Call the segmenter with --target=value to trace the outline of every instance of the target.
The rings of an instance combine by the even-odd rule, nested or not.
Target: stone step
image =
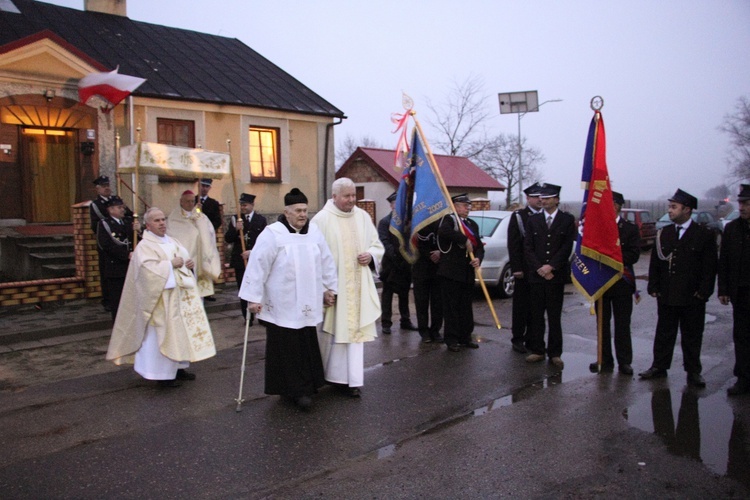
[[[30,253],[35,252],[35,253],[46,252],[62,249],[73,250],[74,248],[74,242],[71,240],[66,240],[64,241],[43,241],[24,243],[18,244],[18,247],[24,249]]]
[[[71,264],[46,264],[41,266],[42,271],[44,278],[58,278],[71,277],[75,276],[76,270],[75,263]]]

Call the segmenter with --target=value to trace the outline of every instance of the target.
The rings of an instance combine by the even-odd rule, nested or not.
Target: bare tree
[[[490,175],[506,185],[506,207],[514,201],[523,202],[513,197],[516,192],[519,180],[518,159],[518,137],[504,134],[500,134],[486,142],[483,149],[473,160],[481,168]],[[521,143],[523,150],[522,154],[524,181],[525,185],[530,185],[541,180],[540,167],[546,160],[540,150],[531,146],[527,146],[524,138]]]
[[[471,76],[461,83],[455,82],[444,98],[442,102],[436,104],[426,98],[427,107],[432,111],[435,120],[430,122],[431,126],[438,132],[439,138],[432,143],[435,149],[451,156],[463,156],[471,158],[482,152],[486,143],[486,136],[483,125],[489,116],[488,108],[486,104],[487,99],[481,78]]]
[[[715,200],[722,200],[730,196],[730,191],[728,187],[724,184],[720,184],[709,189],[704,193],[704,197],[708,199]]]
[[[728,161],[731,173],[734,178],[740,181],[750,179],[750,97],[746,96],[742,96],[738,100],[734,113],[726,115],[723,124],[718,128],[730,136],[730,148],[728,154]]]
[[[373,148],[382,148],[382,145],[372,138],[366,135],[357,138],[350,135],[347,135],[339,144],[336,150],[335,156],[336,160],[336,169],[338,170],[354,152],[358,147]]]

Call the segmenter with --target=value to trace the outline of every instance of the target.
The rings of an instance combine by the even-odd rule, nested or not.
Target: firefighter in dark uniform
[[[743,394],[750,392],[750,184],[742,184],[738,198],[740,216],[725,227],[722,237],[718,271],[718,295],[722,304],[727,305],[731,302],[733,309],[733,337],[735,349],[735,361],[734,374],[737,378],[736,383],[726,391],[731,396]]]
[[[440,333],[443,323],[442,296],[440,290],[440,280],[437,275],[438,267],[441,256],[437,243],[437,234],[440,221],[436,221],[417,232],[417,247],[419,255],[412,267],[412,275],[415,307],[417,319],[417,327],[423,343],[440,343],[444,341]]]
[[[474,326],[472,303],[473,290],[475,281],[475,269],[479,267],[484,256],[484,249],[476,222],[468,218],[471,203],[466,193],[452,197],[456,213],[442,218],[438,231],[438,245],[442,254],[439,261],[437,274],[440,280],[440,286],[443,302],[444,326],[444,340],[450,351],[457,352],[463,347],[475,349],[480,346],[471,339]],[[459,224],[464,224],[464,232],[460,228]]]
[[[508,227],[507,242],[509,257],[509,262],[514,280],[514,287],[512,301],[512,337],[511,341],[513,350],[520,353],[527,353],[528,345],[528,330],[530,322],[531,309],[528,276],[528,271],[524,255],[524,239],[529,216],[540,212],[542,208],[540,195],[541,191],[539,183],[535,183],[524,190],[527,200],[527,207],[513,212]]]
[[[208,196],[208,194],[212,186],[212,179],[205,178],[200,180],[200,194],[196,198],[196,205],[208,218],[216,231],[222,224],[220,205],[218,201]]]
[[[96,237],[97,234],[99,222],[107,218],[108,214],[107,205],[112,194],[109,176],[101,175],[93,181],[96,189],[97,195],[91,202],[89,206],[90,210],[90,226],[93,233]],[[106,281],[103,277],[103,254],[98,245],[97,247],[99,268],[100,272],[100,284],[102,292],[102,305],[107,312],[112,310],[109,290]],[[133,212],[125,205],[124,220],[128,220],[132,222],[133,216]]]
[[[239,196],[240,210],[242,217],[242,233],[245,251],[243,252],[238,230],[236,216],[232,217],[231,222],[225,233],[225,241],[233,244],[230,264],[235,271],[236,284],[240,289],[245,270],[247,261],[258,237],[267,224],[266,218],[254,211],[256,195],[243,193]],[[241,299],[240,302],[243,319],[247,319],[247,302]],[[254,315],[251,314],[250,325],[254,320]]]
[[[658,316],[653,349],[653,363],[649,369],[638,375],[643,379],[665,378],[671,365],[677,333],[680,329],[684,368],[687,373],[687,383],[700,388],[705,387],[700,356],[705,319],[706,302],[713,292],[717,269],[717,249],[715,235],[708,229],[691,221],[692,210],[697,209],[697,199],[679,188],[669,201],[668,216],[673,223],[659,230],[650,261],[649,272],[648,293],[657,299],[657,312]]]
[[[614,359],[612,353],[610,320],[614,315],[614,342],[619,372],[628,375],[633,375],[632,360],[631,318],[633,307],[633,295],[636,290],[636,286],[633,266],[640,258],[640,233],[636,225],[623,219],[620,215],[621,209],[625,202],[623,195],[612,191],[624,268],[623,276],[606,291],[602,297],[603,314],[602,321],[602,372],[610,372],[614,370]],[[598,372],[598,362],[593,362],[589,367],[592,372]]]
[[[400,331],[417,330],[411,322],[409,304],[409,293],[411,285],[411,265],[404,259],[399,250],[399,243],[397,239],[390,231],[390,226],[397,193],[393,192],[387,199],[390,204],[391,212],[379,221],[378,228],[378,236],[385,250],[381,263],[380,279],[382,283],[382,299],[381,330],[383,334],[390,334],[392,323],[392,307],[393,295],[397,294],[400,319]]]
[[[531,353],[526,358],[527,363],[544,361],[546,353],[550,363],[559,369],[565,368],[561,358],[563,343],[561,320],[565,284],[570,274],[569,260],[577,232],[573,215],[558,209],[561,186],[550,184],[541,184],[541,193],[543,212],[529,216],[524,243],[524,250],[529,273],[531,305],[531,319],[528,336],[528,348]],[[545,311],[547,315],[548,331],[548,341],[545,349]]]
[[[121,198],[112,194],[106,204],[107,216],[97,224],[97,245],[103,257],[103,265],[101,269],[102,282],[106,282],[109,295],[112,319],[115,319],[124,285],[130,258],[133,250],[133,243],[134,229],[139,232],[140,228],[139,222],[133,222],[125,218],[125,207]]]

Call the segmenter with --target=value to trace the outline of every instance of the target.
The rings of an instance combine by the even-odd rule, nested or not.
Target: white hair
[[[156,207],[150,207],[145,213],[143,219],[144,217],[144,223],[148,225],[151,221],[152,214],[157,211],[164,213],[160,208]]]
[[[332,194],[336,195],[340,194],[341,190],[345,188],[355,188],[355,183],[349,178],[343,177],[334,181],[332,185]]]

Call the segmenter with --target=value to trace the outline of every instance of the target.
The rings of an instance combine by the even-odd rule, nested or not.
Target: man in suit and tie
[[[529,216],[538,213],[542,210],[541,191],[539,183],[535,183],[525,189],[527,204],[525,208],[514,211],[508,226],[507,244],[511,269],[514,279],[514,288],[512,302],[512,337],[511,341],[513,350],[523,354],[528,352],[528,330],[530,322],[531,308],[528,275],[529,274],[524,255],[524,239]]]
[[[134,231],[140,231],[140,225],[138,221],[133,222],[125,217],[125,207],[121,198],[111,195],[106,204],[107,216],[98,222],[97,233],[97,245],[103,257],[103,265],[101,271],[102,282],[106,284],[109,295],[112,319],[115,320],[117,313],[130,259],[133,249],[133,241]]]
[[[652,367],[638,375],[643,379],[665,378],[671,365],[678,327],[682,336],[683,365],[686,372],[688,384],[700,388],[705,387],[700,357],[705,318],[706,302],[713,292],[717,269],[717,250],[715,236],[710,230],[692,221],[692,211],[697,208],[697,198],[679,188],[669,202],[668,214],[672,224],[658,231],[655,247],[652,251],[649,269],[648,293],[657,299],[657,311],[658,317],[654,341]]]
[[[564,295],[564,287],[570,273],[569,261],[576,235],[575,219],[572,214],[558,210],[560,186],[549,184],[541,184],[541,195],[543,212],[529,216],[524,241],[524,250],[528,268],[531,303],[531,320],[529,328],[528,350],[532,352],[525,359],[530,363],[543,361],[546,353],[550,363],[559,369],[565,368],[561,357],[563,345],[561,318]],[[548,340],[546,348],[544,339],[545,327],[545,311],[547,315],[548,329]]]
[[[212,186],[212,179],[205,178],[200,180],[200,194],[196,198],[196,207],[200,209],[209,219],[215,230],[218,230],[222,223],[220,208],[220,205],[218,201],[208,196]]]
[[[617,192],[612,192],[622,254],[624,269],[623,276],[605,292],[602,298],[602,359],[601,372],[610,372],[614,371],[614,359],[612,353],[610,320],[614,315],[614,341],[617,360],[620,373],[627,375],[633,375],[632,362],[631,317],[633,306],[633,295],[636,290],[635,278],[633,266],[640,258],[640,236],[638,227],[620,216],[621,209],[625,202],[624,196]],[[594,361],[589,367],[592,372],[599,372],[598,363]]]
[[[225,241],[233,244],[230,264],[235,271],[235,277],[238,288],[240,288],[248,259],[258,237],[267,225],[267,219],[254,211],[256,196],[252,194],[242,193],[239,198],[241,217],[242,240],[240,236],[236,216],[232,217],[231,222],[225,233]],[[243,299],[239,299],[243,318],[247,319],[247,302]],[[255,316],[251,313],[250,324],[252,325]],[[242,244],[244,240],[244,252]]]

